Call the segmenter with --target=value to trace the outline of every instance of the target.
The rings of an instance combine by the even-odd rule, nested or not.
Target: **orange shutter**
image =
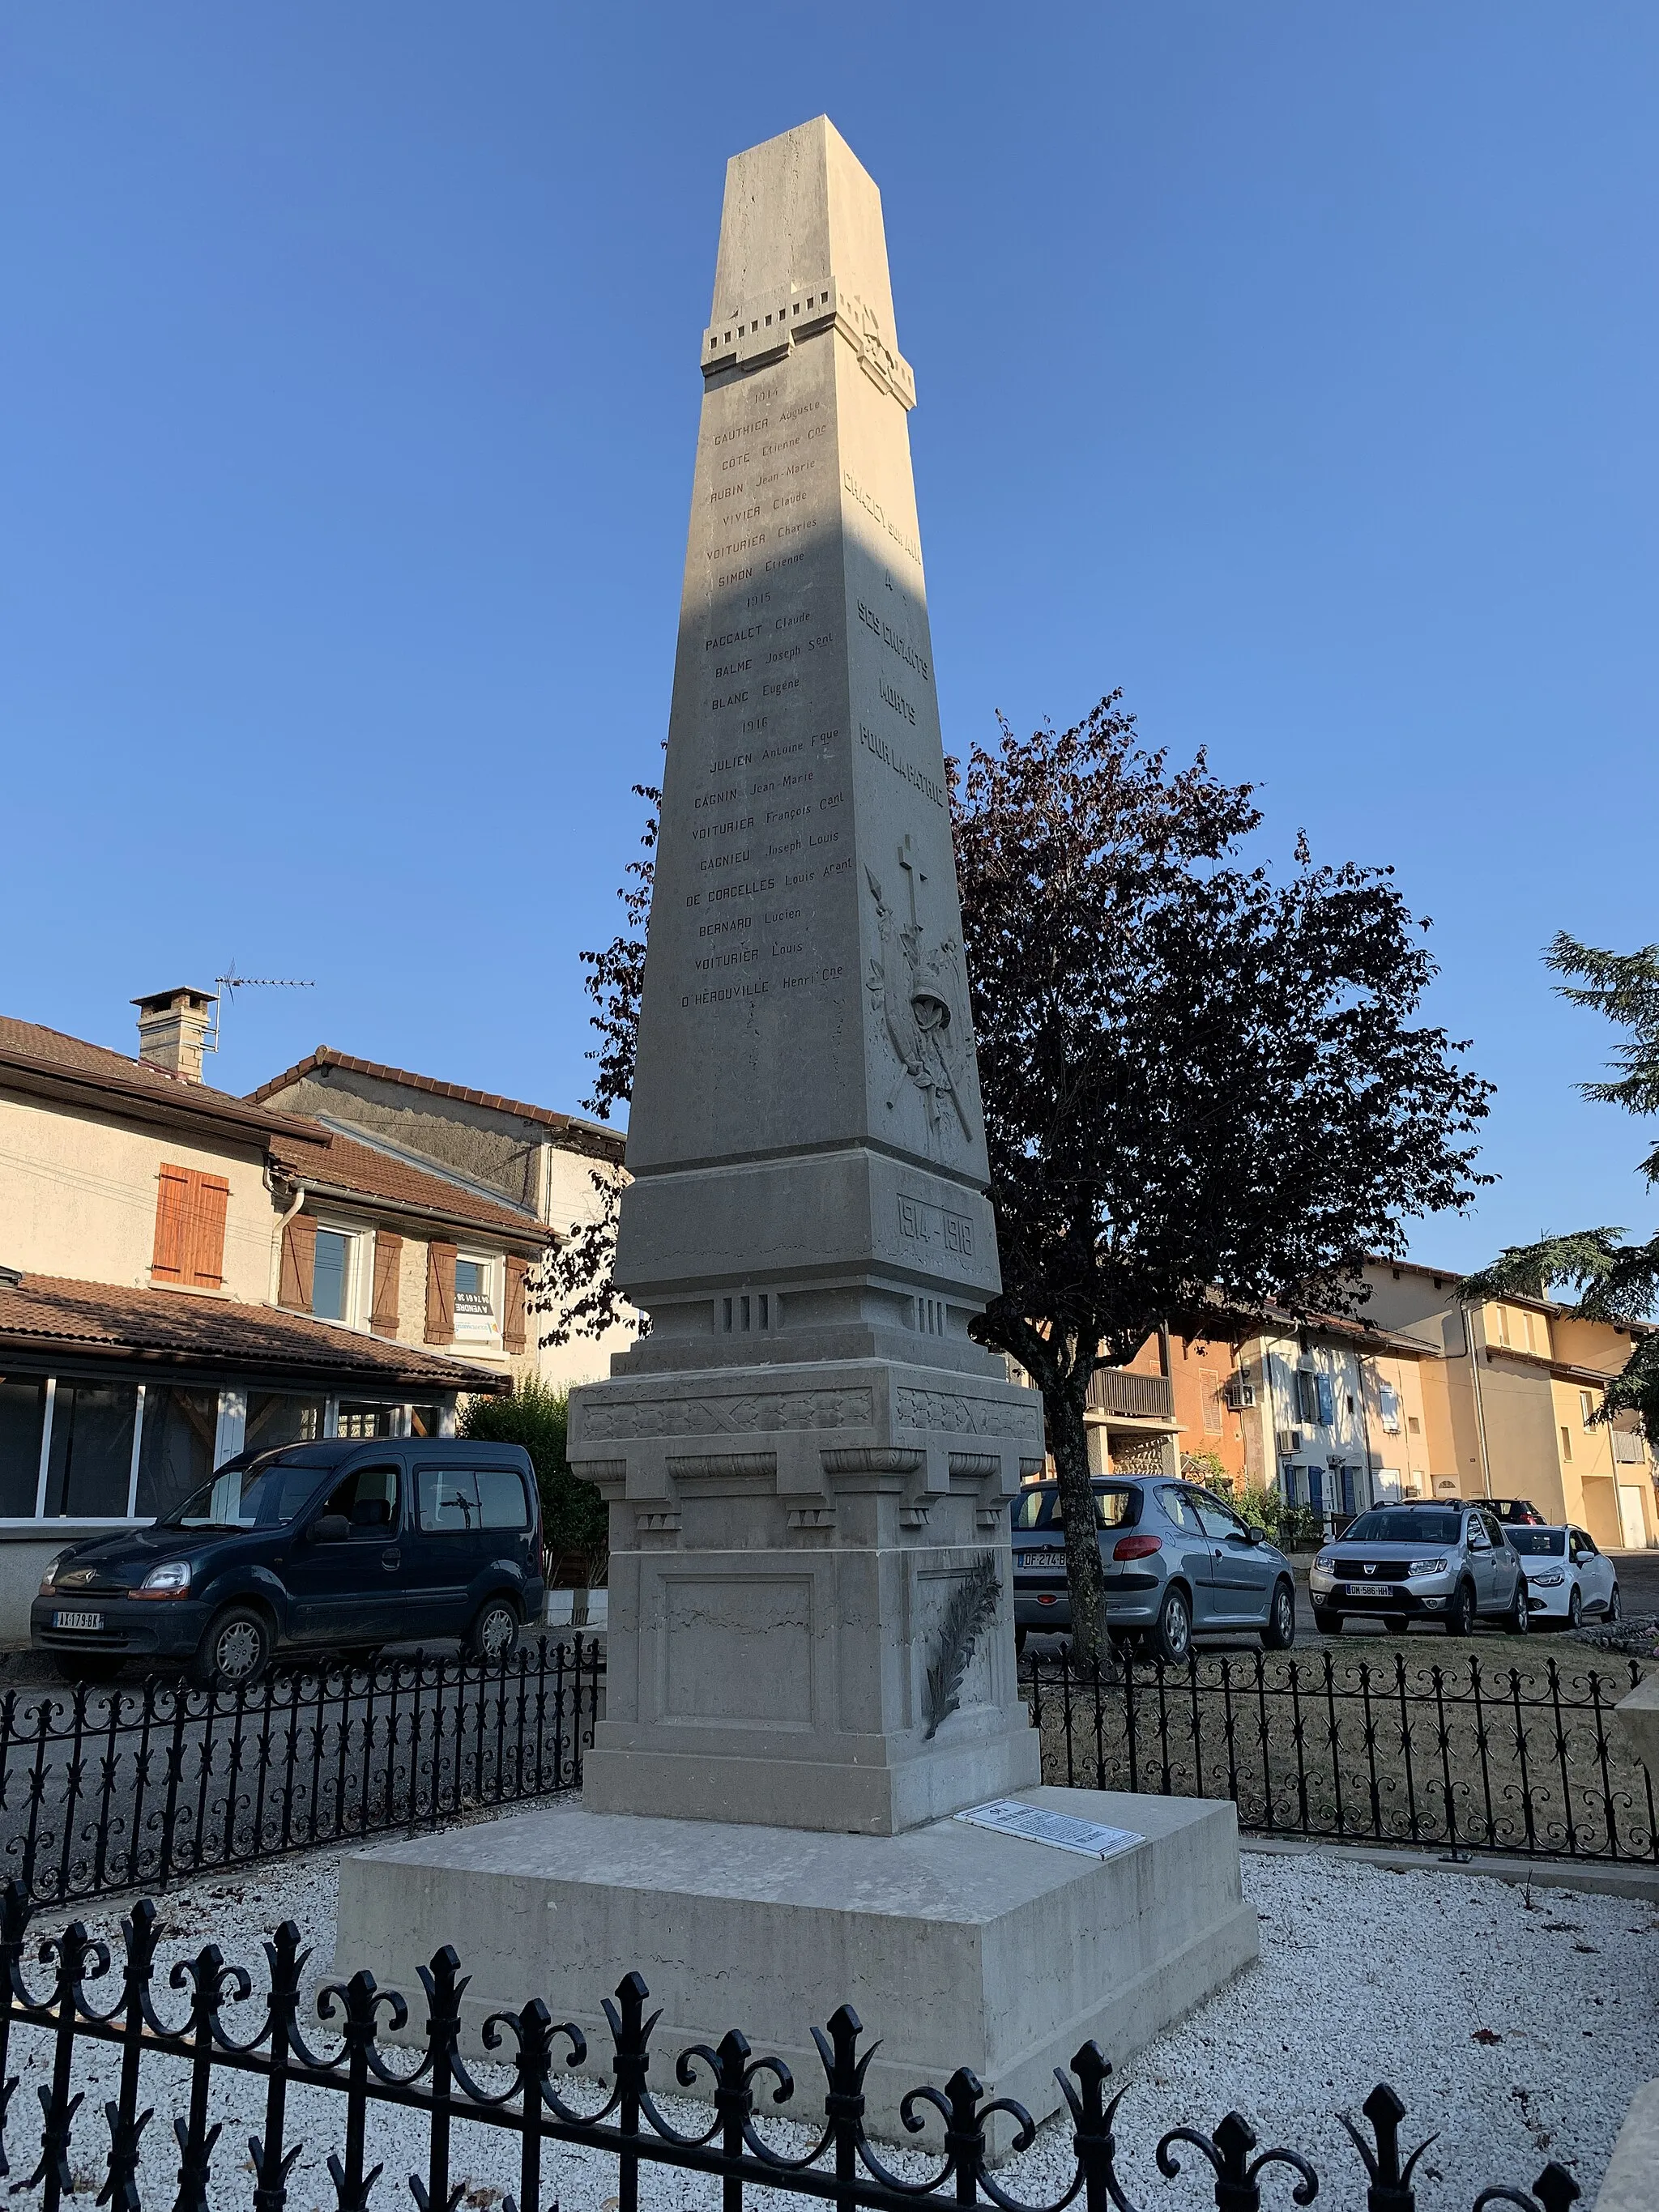
[[[424,1340],[429,1344],[453,1343],[457,1249],[453,1244],[428,1243],[427,1293]]]
[[[224,1245],[228,1192],[228,1181],[222,1177],[192,1172],[186,1249],[187,1282],[197,1287],[222,1287]]]
[[[403,1240],[398,1237],[377,1231],[374,1242],[372,1307],[370,1319],[371,1332],[379,1337],[396,1338],[399,1322],[399,1275]]]
[[[159,1170],[152,1274],[156,1280],[179,1283],[186,1279],[188,1226],[191,1177],[186,1170],[165,1164]]]
[[[523,1258],[507,1255],[505,1264],[505,1307],[502,1333],[503,1347],[510,1352],[522,1352],[526,1346],[526,1282],[527,1263]]]
[[[291,1310],[309,1313],[313,1304],[317,1225],[314,1219],[301,1215],[288,1222],[283,1230],[278,1304]]]

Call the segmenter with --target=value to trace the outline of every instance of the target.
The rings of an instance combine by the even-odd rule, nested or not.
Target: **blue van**
[[[51,1565],[31,1609],[31,1639],[70,1680],[110,1679],[125,1660],[182,1663],[202,1686],[233,1688],[255,1681],[279,1649],[342,1650],[459,1636],[475,1656],[498,1661],[514,1650],[521,1625],[540,1619],[545,1600],[538,1495],[529,1455],[520,1446],[447,1438],[303,1443],[234,1457],[191,1496],[151,1525],[74,1543]]]

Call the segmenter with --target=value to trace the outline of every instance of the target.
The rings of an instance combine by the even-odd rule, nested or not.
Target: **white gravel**
[[[1408,2106],[1407,2142],[1443,2131],[1417,2172],[1422,2212],[1467,2212],[1478,2189],[1497,2180],[1527,2186],[1549,2156],[1570,2166],[1592,2203],[1629,2098],[1659,2071],[1659,1914],[1643,1904],[1435,1872],[1400,1874],[1331,1859],[1246,1854],[1244,1887],[1261,1914],[1262,1961],[1135,2059],[1117,2128],[1124,2184],[1146,2212],[1210,2204],[1206,2168],[1195,2154],[1174,2184],[1157,2174],[1152,2149],[1162,2129],[1186,2121],[1207,2128],[1237,2106],[1265,2141],[1299,2148],[1322,2172],[1322,2204],[1363,2203],[1359,2166],[1333,2113],[1358,2106],[1379,2077],[1390,2081]],[[313,1982],[332,1950],[338,1850],[179,1887],[161,1900],[167,1965],[213,1939],[264,1983],[261,1936],[291,1916],[314,1947]],[[290,2095],[290,2137],[308,2143],[289,2183],[292,2212],[331,2212],[336,2200],[325,2160],[343,2137],[343,2099],[296,2088]],[[263,2126],[263,2082],[216,2072],[211,2116],[226,2125],[215,2155],[215,2204],[246,2204],[252,2191],[246,2138]],[[177,2171],[169,2123],[188,2094],[180,2063],[146,2059],[144,2099],[156,2106],[139,2180],[146,2205],[170,2203]],[[78,2045],[74,2086],[88,2092],[74,2130],[76,2189],[97,2193],[107,2145],[101,2106],[116,2083],[117,2054]],[[373,2199],[378,2212],[409,2205],[406,2176],[425,2169],[426,2148],[417,2116],[371,2106],[368,2159],[387,2167]],[[456,2130],[453,2167],[476,2212],[517,2187],[516,2137],[469,2126]],[[551,2146],[545,2153],[544,2202],[573,2212],[607,2212],[617,2189],[613,2161]],[[15,2030],[11,2067],[20,2078],[8,2132],[14,2178],[28,2173],[50,2053],[44,2036]],[[1060,2195],[1072,2172],[1066,2130],[1050,2122],[1028,2156],[998,2178],[1028,2203]],[[715,2206],[716,2185],[668,2169],[646,2170],[641,2198],[653,2208]],[[1288,2205],[1291,2175],[1266,2179],[1269,2205]],[[665,2106],[682,2126],[709,2117],[678,2100]],[[113,1937],[119,1912],[85,1915],[94,1931]],[[173,2018],[184,2008],[158,1973],[158,1998]],[[772,2124],[767,2132],[782,2147],[805,2143],[795,2130]],[[755,2191],[750,2203],[783,2205],[782,2196]],[[36,1931],[55,1930],[63,1916],[46,1914]],[[822,2017],[841,1994],[823,1992]]]

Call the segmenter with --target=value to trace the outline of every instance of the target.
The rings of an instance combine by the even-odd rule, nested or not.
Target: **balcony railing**
[[[1112,1417],[1140,1419],[1169,1419],[1173,1418],[1172,1387],[1169,1377],[1120,1369],[1097,1369],[1091,1378],[1086,1401],[1089,1409]]]

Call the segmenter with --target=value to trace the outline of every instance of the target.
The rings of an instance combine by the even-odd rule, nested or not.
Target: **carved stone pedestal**
[[[1015,1685],[1006,1498],[1042,1452],[1041,1401],[997,1376],[877,1358],[613,1377],[572,1399],[570,1462],[611,1501],[608,1710],[585,1765],[585,1803],[592,1809],[888,1835],[1037,1781],[1037,1741]]]

